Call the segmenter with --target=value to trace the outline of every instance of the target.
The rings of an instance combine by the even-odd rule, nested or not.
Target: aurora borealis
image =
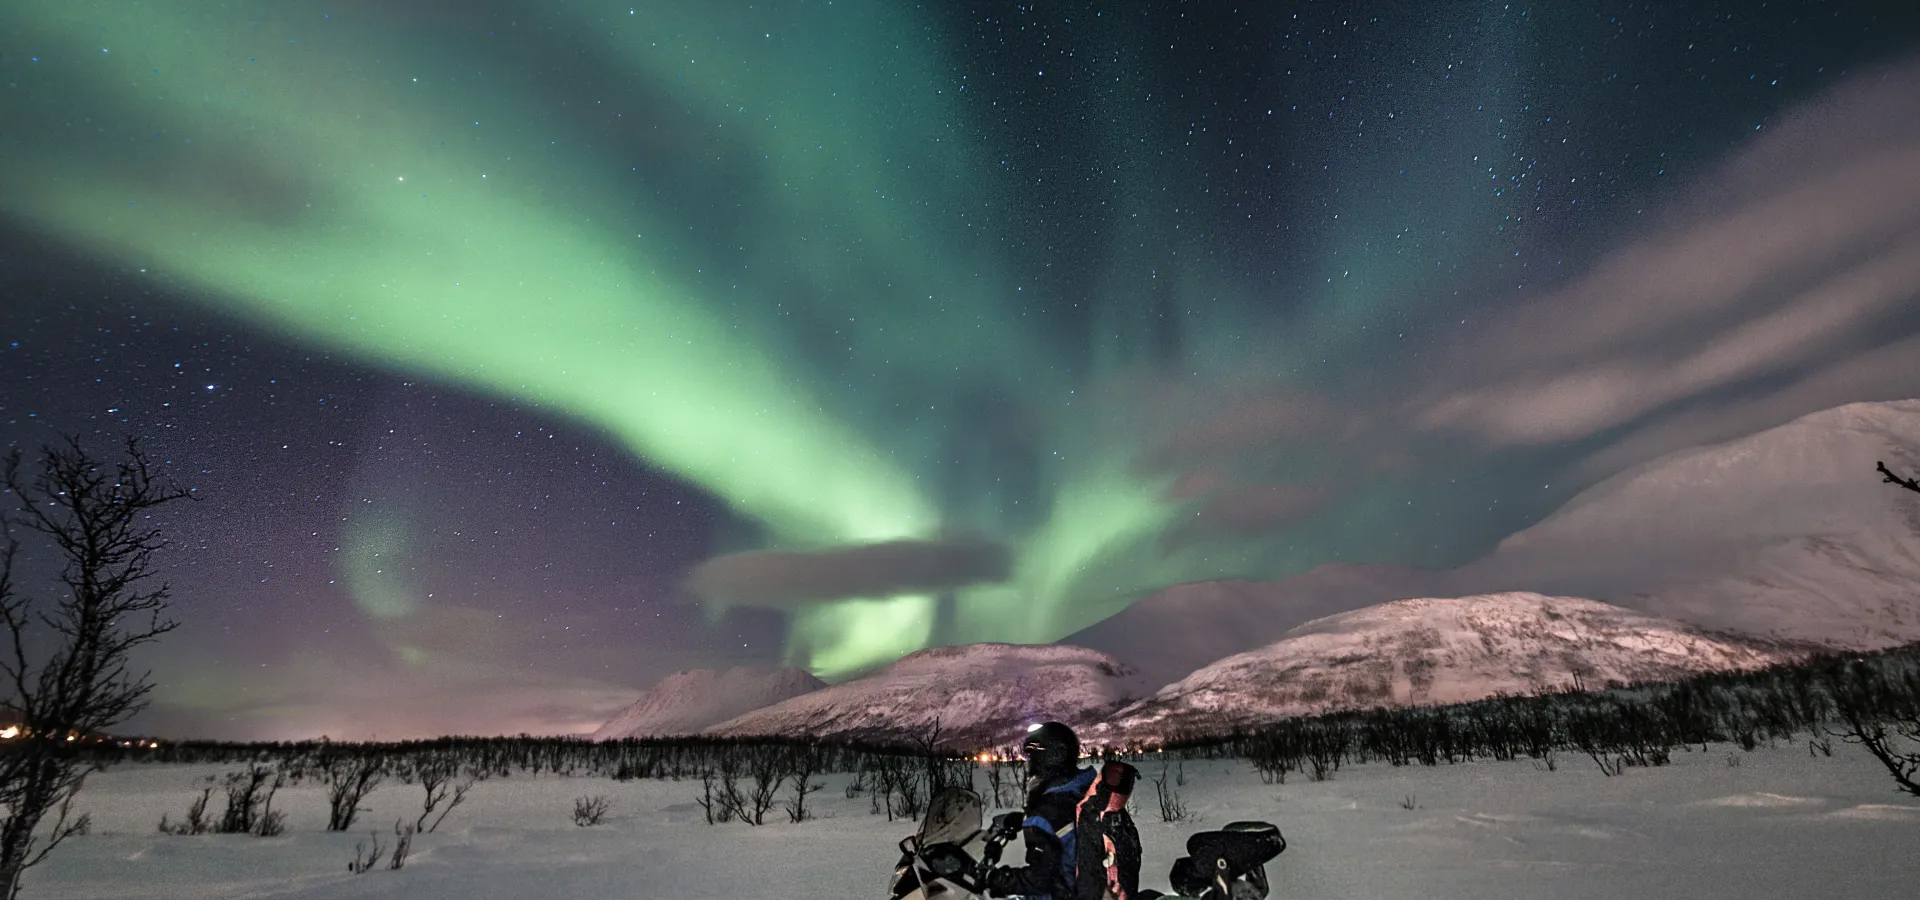
[[[1459,563],[1598,477],[1661,451],[1832,401],[1915,394],[1914,156],[1920,141],[1901,98],[1920,25],[1885,4],[1837,4],[1812,12],[1460,4],[1353,11],[1317,3],[1244,11],[1170,4],[917,5],[863,0],[721,4],[18,1],[0,14],[0,211],[6,230],[7,440],[32,444],[57,431],[144,434],[204,499],[179,522],[182,637],[156,655],[157,725],[237,735],[574,728],[643,683],[686,665],[788,661],[839,678],[935,642],[1056,640],[1167,584],[1217,577],[1277,577],[1334,559]],[[241,575],[274,558],[301,560],[294,575]],[[438,720],[421,710],[465,705],[495,710]]]

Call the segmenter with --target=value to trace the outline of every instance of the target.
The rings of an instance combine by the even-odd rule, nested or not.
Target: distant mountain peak
[[[913,743],[939,729],[942,746],[969,748],[1002,746],[1016,739],[1030,723],[1052,719],[1078,724],[1095,722],[1144,692],[1136,672],[1111,656],[1077,646],[984,643],[922,649],[866,676],[751,712],[706,730],[708,734],[729,735],[833,737]]]
[[[1672,680],[1705,671],[1757,668],[1800,655],[1805,648],[1757,639],[1722,635],[1592,600],[1512,592],[1468,597],[1407,599],[1313,620],[1272,644],[1222,659],[1120,711],[1091,736],[1111,740],[1155,740],[1181,734],[1220,733],[1286,718],[1348,709],[1453,704],[1504,694],[1523,695],[1573,688],[1601,688],[1610,683]]]
[[[742,666],[724,670],[691,669],[669,675],[593,733],[593,739],[689,735],[742,714],[823,688],[826,684],[802,669]]]

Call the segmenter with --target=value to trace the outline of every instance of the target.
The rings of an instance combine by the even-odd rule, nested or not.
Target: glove
[[[1002,897],[1014,895],[1018,892],[1017,879],[1017,871],[1010,867],[1002,866],[989,869],[985,873],[981,881],[989,895]]]
[[[994,818],[991,832],[1005,839],[1010,839],[1022,830],[1024,819],[1024,814],[1016,811],[1003,814]]]

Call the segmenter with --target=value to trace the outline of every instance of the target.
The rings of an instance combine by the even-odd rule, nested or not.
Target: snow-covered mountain
[[[1679,451],[1622,472],[1583,491],[1546,519],[1504,540],[1494,553],[1453,571],[1427,571],[1398,566],[1331,564],[1275,582],[1209,582],[1169,588],[1063,640],[1101,650],[1138,667],[1149,683],[1165,684],[1216,659],[1271,643],[1300,623],[1390,600],[1525,591],[1592,598],[1713,629],[1866,650],[1920,639],[1920,495],[1885,484],[1873,469],[1883,459],[1898,472],[1920,473],[1920,400],[1845,404],[1733,441]]]
[[[726,670],[694,669],[669,675],[593,733],[593,739],[689,735],[751,711],[797,697],[825,687],[825,683],[809,673],[797,668],[738,667]]]
[[[1278,640],[1294,627],[1315,619],[1391,600],[1434,595],[1442,574],[1402,566],[1330,563],[1285,580],[1271,582],[1217,581],[1176,585],[1142,599],[1116,615],[1062,639],[1063,643],[1092,648],[1113,655],[1138,669],[1144,682],[1154,688],[1166,685],[1217,659]]]
[[[1857,648],[1876,648],[1920,639],[1920,494],[1888,486],[1874,470],[1879,460],[1901,471],[1920,472],[1920,399],[1838,406],[1741,439],[1677,452],[1618,474],[1582,492],[1546,519],[1504,540],[1493,554],[1449,575],[1456,593],[1519,589],[1586,596],[1711,628]]]
[[[943,745],[969,748],[1010,744],[1033,722],[1057,719],[1077,726],[1102,719],[1118,707],[1144,693],[1136,672],[1105,653],[1074,646],[985,643],[917,651],[865,677],[835,685],[744,715],[706,730],[709,734],[855,737],[873,740],[916,741],[931,732],[937,719]]]
[[[1155,740],[1182,734],[1219,733],[1284,718],[1343,709],[1459,703],[1501,694],[1529,694],[1578,685],[1599,688],[1609,683],[1676,679],[1704,671],[1759,667],[1795,656],[1804,648],[1724,635],[1590,600],[1523,592],[1443,599],[1405,599],[1318,619],[1291,630],[1280,641],[1217,661],[1123,709],[1088,735],[1094,741]]]

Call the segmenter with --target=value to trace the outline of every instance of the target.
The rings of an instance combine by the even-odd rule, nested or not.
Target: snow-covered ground
[[[1330,782],[1266,785],[1243,763],[1188,761],[1183,796],[1200,821],[1180,826],[1159,823],[1150,781],[1134,801],[1147,852],[1143,881],[1159,888],[1187,833],[1242,818],[1278,823],[1292,844],[1269,868],[1274,898],[1690,898],[1910,897],[1920,884],[1920,858],[1911,851],[1920,826],[1920,804],[1895,792],[1886,773],[1859,749],[1835,741],[1833,758],[1811,758],[1804,742],[1746,753],[1723,746],[1675,753],[1675,765],[1607,778],[1585,757],[1561,757],[1558,771],[1542,771],[1529,760],[1396,769],[1382,764],[1345,768]],[[283,790],[274,804],[289,813],[285,837],[165,836],[154,831],[162,812],[179,819],[203,778],[224,768],[132,765],[94,776],[78,805],[94,816],[93,833],[73,838],[27,877],[26,898],[387,898],[470,900],[545,898],[666,898],[692,900],[881,897],[907,824],[868,814],[868,799],[843,797],[847,776],[833,776],[816,799],[823,819],[793,824],[707,826],[694,803],[699,783],[519,776],[482,782],[436,833],[420,836],[404,870],[350,874],[346,863],[372,827],[391,845],[394,818],[418,814],[419,787],[386,784],[369,797],[370,812],[353,834],[324,834],[325,804],[318,787]],[[585,829],[571,823],[572,798],[603,793],[613,802],[609,822]]]

